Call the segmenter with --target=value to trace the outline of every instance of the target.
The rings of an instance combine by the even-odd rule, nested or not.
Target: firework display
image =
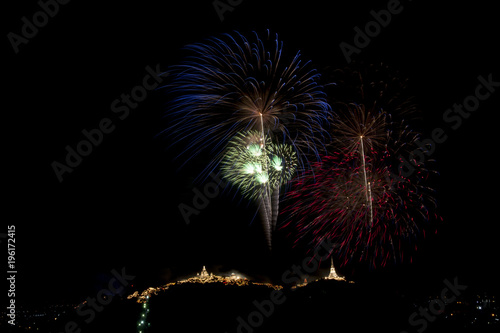
[[[279,187],[290,179],[298,163],[303,170],[310,164],[308,159],[319,157],[319,147],[323,147],[325,133],[323,126],[327,121],[330,109],[318,80],[319,76],[309,63],[301,61],[300,52],[290,59],[285,59],[282,42],[268,33],[266,39],[261,39],[255,34],[252,42],[237,32],[233,35],[226,34],[219,38],[209,38],[205,44],[196,44],[186,47],[191,54],[186,61],[172,69],[173,80],[170,86],[170,92],[174,97],[169,114],[175,119],[170,127],[166,130],[175,142],[186,140],[188,149],[184,152],[190,154],[188,160],[207,150],[212,158],[206,170],[212,170],[225,160],[221,167],[224,175],[249,199],[258,199],[260,211],[268,244],[271,248],[271,231],[276,225],[278,213]]]
[[[400,171],[400,156],[424,149],[417,144],[420,136],[407,125],[415,119],[416,109],[412,100],[403,94],[407,83],[383,64],[329,71],[328,100],[319,81],[319,74],[300,60],[300,53],[287,60],[280,41],[269,34],[262,40],[256,33],[251,40],[238,33],[228,34],[186,47],[190,54],[186,61],[173,68],[170,91],[174,96],[170,111],[174,121],[167,131],[174,142],[185,141],[187,149],[180,154],[189,154],[188,161],[204,151],[211,157],[205,170],[212,171],[219,166],[223,178],[246,198],[257,203],[268,246],[271,250],[272,231],[276,228],[281,187],[292,180],[292,191],[288,192],[284,226],[298,230],[298,238],[311,237],[317,245],[327,237],[341,244],[338,255],[346,262],[355,257],[372,262],[385,264],[391,259],[401,259],[405,241],[418,233],[420,221],[429,219],[428,205],[433,204],[432,191],[425,183],[430,173],[424,164],[413,161],[413,173],[403,176]]]
[[[296,154],[301,165],[307,165],[309,156],[317,156],[323,144],[325,132],[323,128],[329,114],[329,105],[319,82],[319,75],[309,62],[304,62],[299,52],[292,57],[287,57],[282,44],[277,35],[273,36],[268,32],[266,38],[260,39],[256,32],[251,40],[238,33],[225,34],[220,38],[210,38],[204,43],[193,44],[187,47],[189,54],[187,60],[171,69],[173,79],[169,91],[174,97],[169,112],[173,119],[172,125],[165,130],[175,142],[186,140],[187,148],[183,154],[189,155],[187,161],[196,156],[202,151],[208,150],[213,158],[210,167],[216,166],[222,158],[225,146],[229,140],[242,131],[259,130],[267,137],[274,135],[279,142],[291,145]]]
[[[291,146],[284,144],[273,144],[269,138],[264,138],[262,132],[254,131],[238,133],[229,143],[221,163],[222,176],[241,191],[242,195],[258,203],[266,238],[269,248],[271,248],[271,232],[275,228],[278,214],[279,192],[280,187],[290,181],[296,169],[297,163],[296,155]]]
[[[357,84],[352,90],[358,94],[351,92],[352,101],[346,93],[348,102],[334,101],[334,112],[332,116],[332,142],[328,147],[329,153],[302,178],[293,180],[293,190],[288,193],[289,204],[285,211],[288,220],[283,227],[291,226],[298,230],[299,238],[306,238],[314,244],[319,244],[327,237],[338,245],[337,255],[342,258],[344,264],[354,259],[370,262],[374,266],[378,264],[385,265],[389,260],[402,261],[405,248],[420,231],[419,223],[430,219],[429,207],[433,207],[432,189],[426,185],[430,172],[423,163],[416,163],[414,172],[404,177],[400,171],[401,154],[423,149],[417,143],[420,135],[410,129],[402,115],[408,117],[413,111],[413,105],[398,94],[386,99],[384,93],[393,85],[378,81],[363,82],[363,75],[356,71]],[[353,103],[354,98],[363,103]]]

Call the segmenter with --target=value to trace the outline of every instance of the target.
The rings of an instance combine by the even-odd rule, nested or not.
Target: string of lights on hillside
[[[170,287],[185,284],[197,284],[220,283],[229,286],[239,286],[260,285],[275,289],[282,289],[282,286],[269,283],[248,281],[250,280],[234,273],[229,276],[223,276],[215,275],[212,273],[209,274],[204,265],[202,271],[195,276],[185,279],[165,284],[165,285],[156,288],[150,287],[140,293],[137,291],[127,297],[127,299],[137,299],[137,303],[146,303],[149,298],[153,295],[157,295],[159,292],[168,290]]]
[[[147,320],[147,317],[149,313],[149,296],[147,296],[143,304],[142,305],[142,310],[139,321],[138,320],[137,327],[137,332],[140,333],[146,333],[150,324]]]
[[[220,283],[227,286],[245,286],[254,285],[265,286],[276,290],[283,289],[283,286],[265,282],[257,282],[251,281],[246,278],[231,272],[230,276],[223,276],[215,275],[212,273],[208,273],[204,265],[201,273],[197,273],[197,275],[186,279],[168,283],[162,286],[156,287],[150,287],[140,293],[137,291],[127,297],[127,299],[136,299],[138,303],[146,303],[151,296],[156,295],[160,292],[168,290],[170,287],[185,284],[197,284]],[[352,281],[348,281],[343,277],[338,275],[336,272],[332,260],[329,276],[318,279],[319,280],[332,280],[343,281],[353,283]],[[305,282],[294,286],[292,288],[302,287],[308,284],[306,279]]]

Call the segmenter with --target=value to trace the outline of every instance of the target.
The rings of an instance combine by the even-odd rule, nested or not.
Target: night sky
[[[274,260],[267,256],[260,222],[251,223],[255,209],[236,196],[220,194],[187,226],[178,210],[179,203],[191,204],[194,183],[208,159],[201,157],[178,171],[182,161],[174,159],[183,147],[168,148],[171,143],[160,134],[169,122],[165,118],[167,98],[164,90],[152,91],[122,120],[110,108],[113,101],[143,82],[147,66],[165,71],[183,58],[182,46],[215,35],[236,30],[249,35],[254,30],[262,34],[268,29],[279,34],[286,51],[293,54],[299,51],[319,69],[329,66],[342,67],[347,64],[339,45],[343,41],[352,45],[356,26],[362,28],[373,19],[369,12],[387,8],[388,1],[338,1],[334,2],[244,1],[221,20],[209,0],[165,2],[152,1],[107,3],[73,1],[60,7],[57,14],[15,54],[8,38],[4,37],[7,72],[4,101],[4,177],[7,182],[4,222],[16,225],[19,301],[26,305],[38,303],[80,302],[106,285],[112,269],[124,268],[136,277],[137,289],[158,285],[201,270],[202,264],[214,271],[224,272],[233,269],[262,278],[269,271],[279,273],[303,258],[302,248],[291,249],[292,240],[281,234],[276,238]],[[358,267],[339,268],[345,275],[361,279],[371,277],[410,288],[440,287],[444,278],[455,278],[481,289],[498,291],[498,219],[497,134],[500,106],[500,86],[455,130],[443,121],[443,112],[475,93],[479,75],[500,82],[497,11],[493,4],[451,2],[449,6],[427,1],[401,1],[402,10],[353,59],[367,63],[385,63],[409,79],[409,90],[422,112],[423,124],[420,129],[424,137],[430,137],[433,129],[442,127],[448,137],[431,156],[439,176],[432,179],[442,223],[436,224],[437,234],[419,240],[413,263],[372,271]],[[74,147],[84,138],[82,131],[96,128],[105,117],[111,119],[114,128],[73,171],[59,182],[51,166],[52,161],[64,162],[67,145]],[[10,32],[20,34],[23,16],[30,17],[41,8],[34,0],[4,11],[4,36]]]

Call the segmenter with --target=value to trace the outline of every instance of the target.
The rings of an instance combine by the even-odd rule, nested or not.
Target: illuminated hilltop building
[[[349,283],[355,283],[352,281],[348,281],[343,277],[338,275],[335,270],[333,263],[333,259],[331,259],[331,266],[329,275],[326,277],[319,278],[319,279],[315,281],[324,280],[328,280],[345,281]],[[299,283],[294,286],[291,287],[291,289],[294,289],[307,286],[308,284],[307,278],[306,280],[305,278],[303,283]]]
[[[208,279],[208,278],[213,276],[213,275],[211,272],[210,275],[208,273],[205,266],[203,266],[201,273],[202,274],[198,273],[197,272],[197,277],[198,277],[203,280],[204,279]]]
[[[333,263],[333,258],[331,258],[331,266],[329,275],[325,279],[331,280],[346,281],[344,277],[339,276],[336,272]]]

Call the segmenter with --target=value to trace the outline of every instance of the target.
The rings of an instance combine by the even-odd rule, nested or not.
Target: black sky
[[[19,290],[25,302],[80,301],[101,289],[111,270],[125,267],[137,276],[137,284],[142,287],[196,271],[205,265],[222,271],[232,269],[260,273],[269,268],[259,224],[250,225],[252,211],[229,196],[220,195],[187,226],[176,207],[182,202],[190,203],[192,182],[204,160],[177,172],[180,162],[173,159],[176,150],[166,150],[168,142],[156,135],[165,127],[166,98],[162,90],[152,93],[122,122],[110,110],[111,102],[143,81],[147,65],[165,70],[181,59],[183,46],[217,34],[236,30],[246,33],[268,29],[279,34],[287,52],[294,53],[298,50],[318,68],[327,66],[342,67],[347,65],[338,44],[343,41],[352,44],[356,26],[362,28],[371,20],[370,11],[386,9],[388,1],[369,1],[329,2],[247,1],[226,14],[222,23],[210,1],[168,3],[152,1],[107,3],[74,1],[60,7],[59,11],[16,55],[5,36],[4,50],[7,73],[4,100],[4,138],[7,191],[7,224],[16,224],[19,268]],[[493,94],[455,131],[442,121],[444,111],[474,92],[480,75],[500,81],[498,41],[498,21],[494,4],[484,2],[439,4],[429,1],[401,1],[402,9],[355,59],[369,63],[385,62],[409,78],[409,88],[423,113],[423,133],[427,138],[434,128],[442,127],[448,136],[447,142],[439,145],[432,157],[440,176],[433,181],[443,223],[438,226],[438,234],[420,243],[412,265],[403,265],[384,271],[388,278],[411,284],[422,279],[435,286],[446,277],[463,279],[479,287],[496,289],[498,258],[498,180],[496,163],[499,91]],[[59,183],[51,167],[51,162],[64,160],[66,144],[74,147],[83,138],[81,130],[95,128],[103,118],[112,118],[116,127],[88,157]],[[4,35],[21,30],[23,16],[31,17],[39,8],[35,0],[5,11]],[[280,270],[301,257],[300,250],[289,250],[290,240],[278,240],[278,257],[282,258]]]

